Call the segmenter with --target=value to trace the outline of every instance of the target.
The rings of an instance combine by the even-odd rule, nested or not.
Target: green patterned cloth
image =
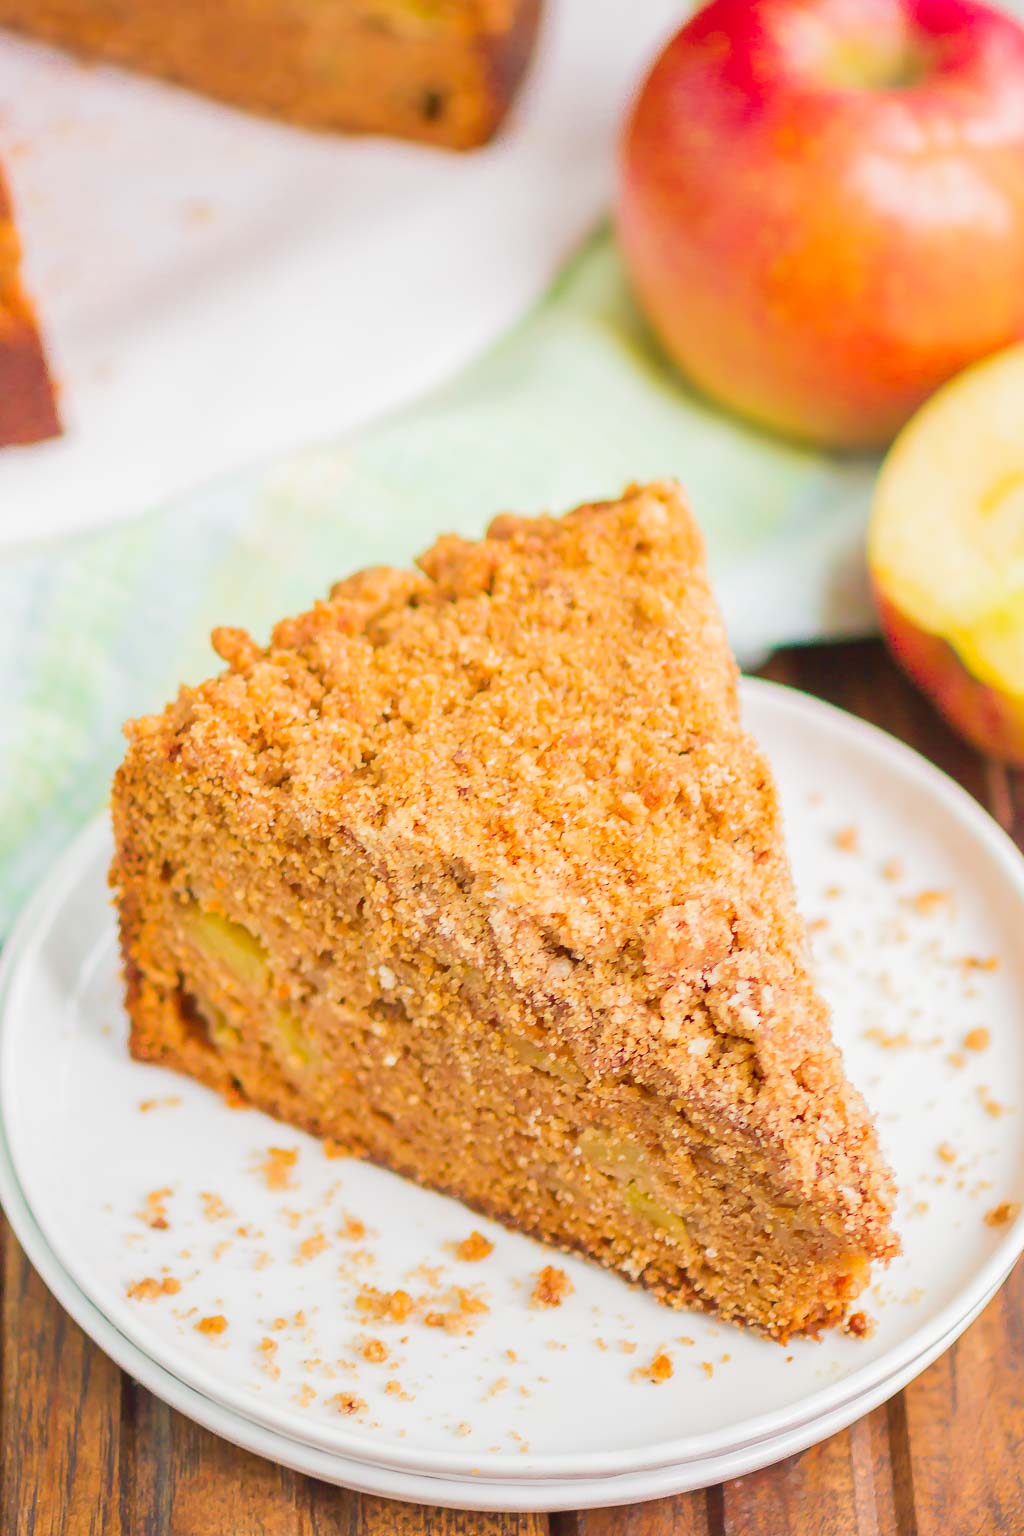
[[[747,663],[781,642],[865,633],[873,624],[863,578],[863,525],[876,465],[867,459],[829,457],[768,438],[726,417],[688,392],[659,355],[629,300],[611,236],[602,230],[574,260],[541,305],[507,338],[442,391],[353,438],[280,464],[248,469],[128,525],[9,557],[0,564],[0,653],[6,685],[0,729],[0,931],[5,932],[21,901],[80,825],[102,805],[121,749],[123,718],[160,707],[182,679],[196,680],[213,668],[206,635],[215,623],[241,624],[263,637],[274,618],[307,605],[338,576],[369,563],[406,563],[442,530],[477,534],[496,510],[562,510],[582,500],[614,495],[629,481],[674,475],[685,482],[707,538],[714,575],[734,644]]]

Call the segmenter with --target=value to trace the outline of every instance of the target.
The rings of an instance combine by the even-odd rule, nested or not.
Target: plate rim
[[[358,1491],[414,1502],[440,1503],[442,1507],[504,1512],[542,1512],[607,1506],[610,1492],[617,1503],[642,1502],[694,1490],[774,1464],[842,1431],[900,1391],[930,1366],[984,1310],[1003,1284],[998,1282],[951,1337],[944,1337],[905,1370],[865,1395],[810,1423],[717,1458],[624,1474],[632,1486],[624,1489],[621,1478],[504,1482],[486,1477],[463,1479],[404,1472],[374,1463],[357,1462],[278,1433],[196,1391],[134,1344],[80,1289],[59,1260],[36,1223],[14,1169],[4,1129],[0,1123],[0,1200],[15,1236],[44,1284],[76,1324],[119,1368],[184,1417],[245,1450],[304,1475]],[[631,1484],[656,1475],[664,1472],[669,1482],[642,1492]],[[670,1475],[685,1468],[690,1474],[677,1481]],[[487,1494],[486,1498],[466,1497],[470,1490]]]
[[[517,1483],[534,1480],[606,1478],[701,1461],[728,1451],[737,1451],[811,1423],[866,1394],[924,1354],[936,1339],[956,1336],[952,1331],[971,1313],[979,1297],[996,1291],[1024,1247],[1024,1215],[1022,1211],[966,1286],[929,1321],[923,1322],[883,1356],[810,1393],[788,1408],[776,1408],[742,1421],[741,1434],[722,1430],[658,1441],[627,1451],[583,1451],[553,1455],[418,1450],[386,1441],[381,1445],[341,1427],[331,1434],[329,1454],[402,1472],[419,1472],[434,1476],[473,1476],[478,1463],[486,1464],[488,1478],[505,1477]],[[918,781],[983,848],[1024,899],[1024,855],[980,803],[927,758],[878,727],[799,690],[766,679],[742,679],[741,699],[762,699],[771,707],[804,718],[867,749]],[[33,894],[15,925],[0,961],[0,1063],[6,1063],[11,1052],[10,1005],[20,971],[23,950],[30,963],[33,943],[47,931],[48,921],[99,850],[100,838],[108,835],[105,813],[100,813],[79,833]],[[189,1361],[188,1384],[201,1395],[283,1437],[310,1444],[298,1415],[273,1407],[261,1415],[225,1399],[213,1374]],[[0,1073],[0,1130],[8,1137],[14,1073],[3,1069]],[[39,1227],[69,1277],[75,1270],[61,1255],[60,1243]],[[12,1143],[11,1163],[32,1210]],[[148,1348],[143,1352],[175,1377],[176,1371]],[[105,1311],[83,1287],[83,1295],[106,1317]]]

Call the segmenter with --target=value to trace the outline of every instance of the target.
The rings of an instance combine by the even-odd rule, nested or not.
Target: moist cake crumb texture
[[[863,1101],[847,1080],[808,968],[770,769],[739,721],[735,669],[707,581],[700,535],[674,484],[630,488],[620,501],[583,506],[562,519],[499,516],[481,542],[442,537],[411,572],[375,568],[343,580],[309,612],[278,624],[266,650],[238,629],[214,632],[227,671],[128,727],[129,749],[114,785],[115,866],[132,1049],[137,1058],[165,1063],[558,1246],[586,1254],[676,1305],[709,1309],[780,1338],[838,1324],[876,1261],[893,1256],[892,1184]],[[272,1148],[266,1180],[289,1179],[288,1161]]]

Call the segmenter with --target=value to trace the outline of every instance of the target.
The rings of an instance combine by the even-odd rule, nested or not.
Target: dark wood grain
[[[582,1512],[577,1516],[578,1536],[718,1536],[707,1492],[703,1491],[625,1508],[609,1508]],[[553,1536],[563,1536],[560,1531]]]
[[[121,1372],[82,1333],[51,1297],[5,1226],[3,1234],[3,1319],[2,1446],[0,1450],[0,1528],[6,1536],[121,1536],[120,1490],[123,1473],[120,1442]]]
[[[401,1505],[391,1501],[364,1497],[361,1502],[362,1523],[357,1527],[361,1536],[547,1536],[549,1528],[547,1516],[534,1514],[490,1514],[445,1510],[418,1505]]]
[[[166,1503],[156,1511],[157,1524],[150,1528],[161,1536],[196,1536],[207,1529],[213,1532],[253,1532],[260,1536],[311,1536],[314,1531],[306,1482],[293,1473],[238,1449],[177,1415],[172,1415],[167,1443]],[[131,1529],[143,1529],[136,1520]]]
[[[908,1456],[913,1488],[916,1536],[945,1536],[950,1531],[1024,1533],[1024,1272],[1020,1267],[966,1335],[903,1393],[907,1425]]]
[[[840,1434],[777,1466],[754,1473],[724,1486],[722,1530],[728,1536],[761,1536],[769,1531],[774,1536],[900,1536],[889,1468],[887,1420],[882,1408]]]
[[[1,1226],[3,1296],[0,1341],[0,1536],[329,1536],[998,1536],[1024,1536],[1024,1272],[1021,1268],[961,1341],[894,1400],[827,1442],[769,1469],[709,1490],[638,1506],[551,1515],[485,1515],[390,1503],[310,1481],[230,1446],[188,1422],[127,1379],[90,1343],[50,1297],[6,1229]],[[984,760],[955,737],[892,667],[878,644],[853,644],[783,652],[765,668],[765,675],[806,689],[869,719],[919,749],[976,795],[1024,848],[1024,779]]]

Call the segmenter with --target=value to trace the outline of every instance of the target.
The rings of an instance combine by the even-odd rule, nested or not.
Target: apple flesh
[[[886,443],[924,399],[965,365],[1024,336],[1024,27],[973,0],[712,0],[670,41],[643,87],[628,120],[622,150],[616,227],[635,294],[666,350],[702,391],[759,423],[796,437],[845,448]]]
[[[1024,346],[1017,345],[973,367],[939,391],[897,438],[884,464],[876,488],[868,542],[868,559],[883,631],[896,660],[960,733],[988,755],[1024,765]]]

